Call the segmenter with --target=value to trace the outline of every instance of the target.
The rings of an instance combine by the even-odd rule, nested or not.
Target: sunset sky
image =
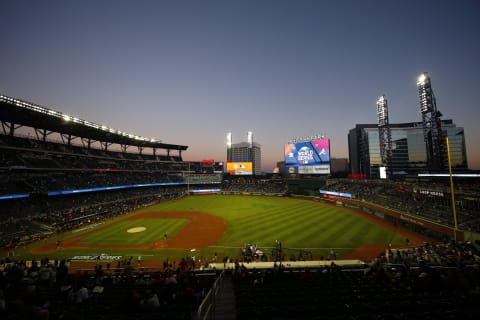
[[[480,108],[478,104],[480,92],[480,1],[416,1],[412,0],[250,1],[163,1],[83,0],[41,1],[1,0],[0,5],[0,31],[2,42],[0,53],[0,94],[27,100],[77,117],[133,134],[160,139],[164,142],[190,146],[183,156],[185,160],[226,160],[226,134],[232,132],[234,143],[246,141],[248,130],[253,132],[255,141],[262,146],[262,168],[269,172],[283,157],[284,144],[293,138],[322,134],[331,139],[331,155],[338,158],[348,158],[347,133],[358,123],[377,123],[375,100],[384,93],[388,99],[391,123],[421,121],[416,80],[423,71],[430,74],[438,108],[444,116],[465,129],[469,168],[480,169]]]

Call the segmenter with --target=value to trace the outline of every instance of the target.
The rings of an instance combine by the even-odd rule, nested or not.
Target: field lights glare
[[[423,85],[425,82],[426,78],[427,78],[425,74],[421,74],[418,78],[417,81],[417,85]]]
[[[42,113],[48,116],[55,117],[61,119],[66,122],[71,122],[108,132],[113,134],[117,134],[126,137],[140,141],[155,143],[162,141],[152,138],[148,138],[136,135],[126,133],[119,130],[116,130],[105,125],[101,125],[86,121],[76,117],[70,116],[66,114],[50,109],[46,108],[23,101],[2,95],[0,95],[0,101],[2,101],[21,108],[25,108],[31,110]]]
[[[376,104],[377,108],[377,113],[379,126],[383,126],[387,124],[388,112],[387,105],[387,101],[384,95],[383,95],[379,97],[378,96]]]

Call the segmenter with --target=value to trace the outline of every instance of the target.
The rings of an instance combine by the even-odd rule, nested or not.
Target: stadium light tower
[[[380,153],[382,164],[386,169],[387,175],[391,176],[393,170],[391,160],[392,150],[391,131],[389,123],[388,108],[387,100],[384,94],[378,98],[376,102],[379,134]]]
[[[252,162],[252,169],[254,175],[255,173],[255,164],[254,160],[253,141],[253,133],[252,131],[248,131],[247,134],[248,152],[248,161]]]
[[[428,166],[433,169],[439,170],[447,168],[445,153],[446,151],[444,134],[441,127],[441,120],[442,114],[437,108],[436,101],[431,84],[431,79],[428,73],[423,73],[417,78],[417,83],[420,106],[420,111],[422,115],[422,122],[424,138],[427,149],[427,158]]]
[[[227,135],[227,148],[231,148],[232,144],[232,134],[230,131]]]
[[[232,161],[232,134],[230,131],[227,135],[227,162]]]

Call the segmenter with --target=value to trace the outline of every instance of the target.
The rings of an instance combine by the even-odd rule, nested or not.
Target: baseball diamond
[[[246,242],[254,242],[269,255],[273,244],[278,239],[283,242],[287,259],[294,258],[302,251],[312,252],[312,259],[326,258],[333,249],[337,258],[352,259],[372,259],[390,246],[403,246],[407,238],[414,244],[429,241],[429,239],[395,226],[358,210],[306,200],[272,197],[240,195],[209,195],[207,196],[188,196],[177,200],[161,202],[126,215],[108,220],[91,228],[82,227],[83,231],[62,233],[33,244],[26,255],[47,255],[53,258],[70,258],[76,255],[99,252],[124,256],[141,254],[147,263],[161,262],[165,259],[178,260],[188,255],[190,249],[195,248],[197,257],[205,262],[226,257],[239,258],[240,249]],[[144,231],[132,234],[127,233],[128,226],[140,226]],[[168,228],[175,222],[180,223],[176,230]],[[60,242],[60,249],[56,242]],[[129,239],[133,235],[135,239]]]

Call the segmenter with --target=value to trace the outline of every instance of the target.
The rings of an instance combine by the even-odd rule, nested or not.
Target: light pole
[[[188,162],[187,175],[187,195],[190,195],[190,161]]]

